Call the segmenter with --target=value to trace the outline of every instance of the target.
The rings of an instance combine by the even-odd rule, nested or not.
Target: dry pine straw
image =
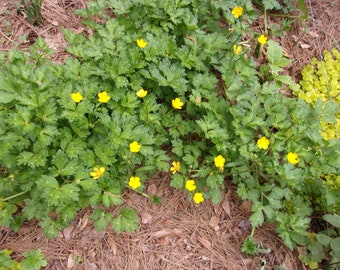
[[[98,233],[93,227],[93,222],[89,219],[90,209],[80,211],[75,221],[61,232],[57,238],[52,240],[46,239],[36,222],[28,222],[16,233],[4,228],[1,231],[0,249],[7,248],[14,251],[17,258],[27,250],[41,248],[49,263],[48,269],[156,269],[226,269],[230,270],[243,269],[257,269],[261,259],[267,262],[267,269],[272,269],[274,265],[280,265],[284,263],[289,269],[304,269],[297,259],[296,253],[288,250],[274,232],[274,227],[267,224],[255,231],[255,239],[271,250],[268,254],[264,254],[250,258],[241,253],[241,245],[250,232],[250,225],[248,219],[250,212],[249,204],[241,202],[237,196],[235,187],[228,182],[228,191],[219,205],[214,205],[207,201],[199,205],[188,201],[186,193],[169,187],[170,175],[158,173],[147,182],[146,189],[148,194],[162,196],[162,202],[158,205],[154,205],[146,198],[131,191],[125,191],[124,196],[128,205],[137,210],[141,221],[140,227],[136,232],[117,235],[110,229]],[[116,213],[118,209],[112,208],[109,212]]]
[[[110,229],[100,232],[96,231],[90,218],[90,209],[81,210],[73,223],[61,232],[57,238],[52,240],[45,238],[36,221],[26,222],[17,234],[7,228],[0,228],[0,248],[14,250],[14,258],[20,259],[23,252],[39,248],[43,251],[49,264],[45,269],[125,269],[129,270],[142,269],[213,269],[218,270],[257,269],[262,258],[267,262],[266,269],[273,269],[274,265],[284,264],[290,269],[307,269],[298,261],[296,252],[288,250],[275,233],[275,228],[267,224],[256,230],[255,239],[272,251],[250,259],[241,253],[241,245],[249,233],[249,204],[241,202],[237,196],[235,187],[229,183],[227,191],[221,204],[214,206],[209,201],[197,206],[187,200],[186,192],[169,188],[170,175],[158,173],[147,182],[147,191],[152,194],[157,194],[163,198],[162,203],[156,206],[144,197],[130,191],[124,193],[126,203],[137,210],[142,223],[136,232],[117,235]],[[49,46],[56,50],[53,60],[60,63],[68,56],[64,49],[66,44],[60,30],[61,25],[78,33],[91,34],[90,30],[83,26],[77,16],[73,15],[73,10],[86,7],[86,0],[44,0],[42,12],[45,22],[44,26],[38,27],[31,26],[27,21],[23,12],[15,10],[13,3],[19,4],[19,0],[14,1],[0,1],[0,50],[6,51],[14,47],[25,49],[35,41],[36,37],[43,37]],[[298,81],[301,68],[313,57],[319,56],[319,48],[329,49],[335,46],[339,48],[340,34],[338,15],[340,10],[340,2],[332,0],[311,0],[311,10],[314,15],[314,21],[310,19],[306,22],[296,21],[291,32],[281,38],[275,38],[294,61],[288,71]],[[262,31],[264,25],[260,22],[253,26],[255,30]],[[271,23],[280,23],[275,19],[270,17]],[[22,41],[21,36],[26,36],[26,41]],[[114,214],[119,209],[111,209]]]

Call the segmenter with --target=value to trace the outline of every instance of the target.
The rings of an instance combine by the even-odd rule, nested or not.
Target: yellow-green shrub
[[[310,64],[305,67],[302,71],[301,89],[297,92],[298,97],[314,105],[319,98],[324,102],[331,100],[340,104],[340,52],[334,48],[330,51],[324,51],[324,59],[323,61],[313,58]],[[325,139],[339,138],[340,118],[340,114],[338,111],[336,121],[332,122],[328,122],[322,121],[323,131],[322,129],[322,134]]]

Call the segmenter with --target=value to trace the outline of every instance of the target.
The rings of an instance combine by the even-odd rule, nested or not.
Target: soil
[[[156,206],[146,198],[130,191],[124,193],[126,204],[137,210],[141,221],[139,229],[132,233],[122,233],[118,235],[109,229],[99,232],[95,230],[89,216],[92,210],[86,209],[81,210],[72,224],[63,230],[56,239],[48,239],[43,236],[43,232],[36,221],[27,221],[17,233],[8,228],[0,227],[0,249],[12,249],[14,259],[21,260],[23,252],[33,249],[41,249],[48,263],[47,269],[117,269],[138,270],[181,269],[185,270],[200,269],[228,270],[259,269],[261,265],[265,265],[263,269],[274,269],[274,267],[283,265],[292,270],[308,269],[298,259],[298,251],[286,248],[280,238],[276,235],[274,226],[266,224],[255,231],[255,240],[262,243],[266,251],[254,257],[248,257],[240,251],[242,244],[251,231],[248,219],[250,215],[250,203],[241,201],[236,192],[236,187],[231,183],[226,183],[228,187],[221,203],[215,206],[208,200],[198,206],[188,202],[186,192],[169,187],[170,174],[158,173],[149,179],[146,185],[147,192],[162,197],[162,202]],[[67,45],[60,30],[62,26],[79,33],[90,34],[89,30],[82,24],[80,18],[73,14],[74,10],[86,7],[86,0],[43,0],[42,14],[44,21],[43,26],[32,26],[28,21],[19,0],[2,0],[0,4],[0,51],[7,51],[15,47],[24,50],[39,37],[43,37],[49,46],[56,51],[53,60],[62,63],[69,55],[64,51]],[[286,70],[298,83],[301,69],[314,57],[321,58],[322,51],[336,47],[340,50],[340,22],[337,18],[340,11],[340,0],[305,0],[310,15],[306,21],[295,19],[290,31],[284,33],[284,36],[274,38],[280,43],[288,57],[294,60]],[[269,15],[269,25],[280,25],[282,17]],[[260,32],[264,31],[261,18],[252,27]]]

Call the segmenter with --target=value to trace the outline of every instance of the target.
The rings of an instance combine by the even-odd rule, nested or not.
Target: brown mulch
[[[185,192],[169,187],[170,175],[159,173],[151,178],[146,185],[147,192],[162,197],[162,202],[158,205],[154,205],[146,198],[131,191],[124,192],[126,204],[137,210],[141,221],[138,231],[117,235],[110,229],[97,233],[90,218],[90,208],[80,211],[73,223],[61,232],[57,238],[52,240],[45,238],[36,221],[26,222],[17,234],[7,228],[0,228],[0,249],[13,249],[14,258],[21,259],[22,252],[40,248],[43,252],[48,262],[46,269],[118,269],[136,270],[169,269],[210,269],[219,270],[258,269],[261,262],[266,262],[266,269],[271,269],[275,266],[284,264],[291,270],[307,269],[299,262],[297,251],[288,250],[275,233],[275,228],[267,224],[256,230],[254,238],[270,251],[250,258],[241,252],[242,243],[249,234],[250,227],[248,219],[250,215],[249,205],[242,203],[237,195],[235,186],[229,183],[222,202],[216,206],[207,201],[198,206],[188,201]],[[38,36],[44,38],[48,45],[55,50],[54,62],[62,62],[68,56],[64,49],[67,44],[60,30],[62,26],[79,33],[88,33],[88,29],[80,23],[80,18],[74,15],[72,11],[86,7],[86,0],[44,0],[42,11],[45,25],[39,27],[31,25],[27,20],[18,0],[1,0],[0,5],[0,51],[7,51],[14,47],[24,50],[35,41]],[[336,46],[339,50],[340,34],[338,15],[340,11],[340,2],[336,0],[306,0],[309,10],[309,18],[307,22],[296,20],[291,31],[281,38],[275,38],[282,46],[289,57],[294,60],[287,71],[298,81],[301,69],[314,57],[320,57],[320,52]],[[280,17],[270,17],[270,23],[279,24]],[[255,28],[263,31],[263,26],[260,22]]]
[[[141,269],[149,270],[170,269],[204,269],[229,270],[258,269],[261,261],[266,262],[268,269],[272,269],[274,265],[284,264],[290,269],[304,269],[298,259],[296,253],[287,249],[276,235],[273,227],[267,224],[256,230],[255,237],[256,241],[261,241],[268,252],[251,258],[241,253],[241,245],[250,232],[250,225],[248,219],[250,213],[249,205],[242,203],[236,194],[235,188],[231,183],[220,205],[214,205],[207,201],[198,206],[188,202],[186,192],[169,188],[170,175],[158,173],[149,180],[146,189],[148,194],[161,196],[162,202],[158,205],[154,205],[150,200],[131,191],[127,191],[124,195],[126,203],[138,211],[141,221],[140,227],[137,232],[117,234],[110,229],[100,232],[95,231],[92,221],[89,219],[90,209],[81,210],[75,221],[67,228],[62,231],[56,239],[50,240],[44,237],[42,230],[38,227],[36,222],[28,222],[16,233],[4,228],[0,230],[3,235],[0,241],[0,249],[6,248],[14,251],[16,256],[20,259],[20,254],[31,249],[41,249],[49,263],[47,269],[124,269],[128,270]]]

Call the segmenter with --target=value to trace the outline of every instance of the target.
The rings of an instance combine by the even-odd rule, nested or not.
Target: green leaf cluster
[[[329,51],[323,51],[323,60],[312,59],[310,64],[306,65],[302,71],[302,78],[300,82],[301,88],[297,91],[295,93],[298,97],[315,106],[317,106],[317,102],[323,101],[324,110],[321,116],[322,122],[322,133],[325,139],[340,138],[339,132],[340,128],[340,94],[339,96],[340,88],[340,53],[335,47]],[[336,112],[335,118],[332,112]]]
[[[36,250],[31,250],[27,252],[24,252],[23,255],[24,259],[23,260],[19,262],[11,258],[12,251],[10,250],[4,249],[6,250],[0,250],[0,269],[3,270],[19,270],[23,269],[32,270],[38,270],[42,268],[43,267],[47,266],[47,262],[44,257],[45,257],[43,253],[42,253],[40,249]]]

